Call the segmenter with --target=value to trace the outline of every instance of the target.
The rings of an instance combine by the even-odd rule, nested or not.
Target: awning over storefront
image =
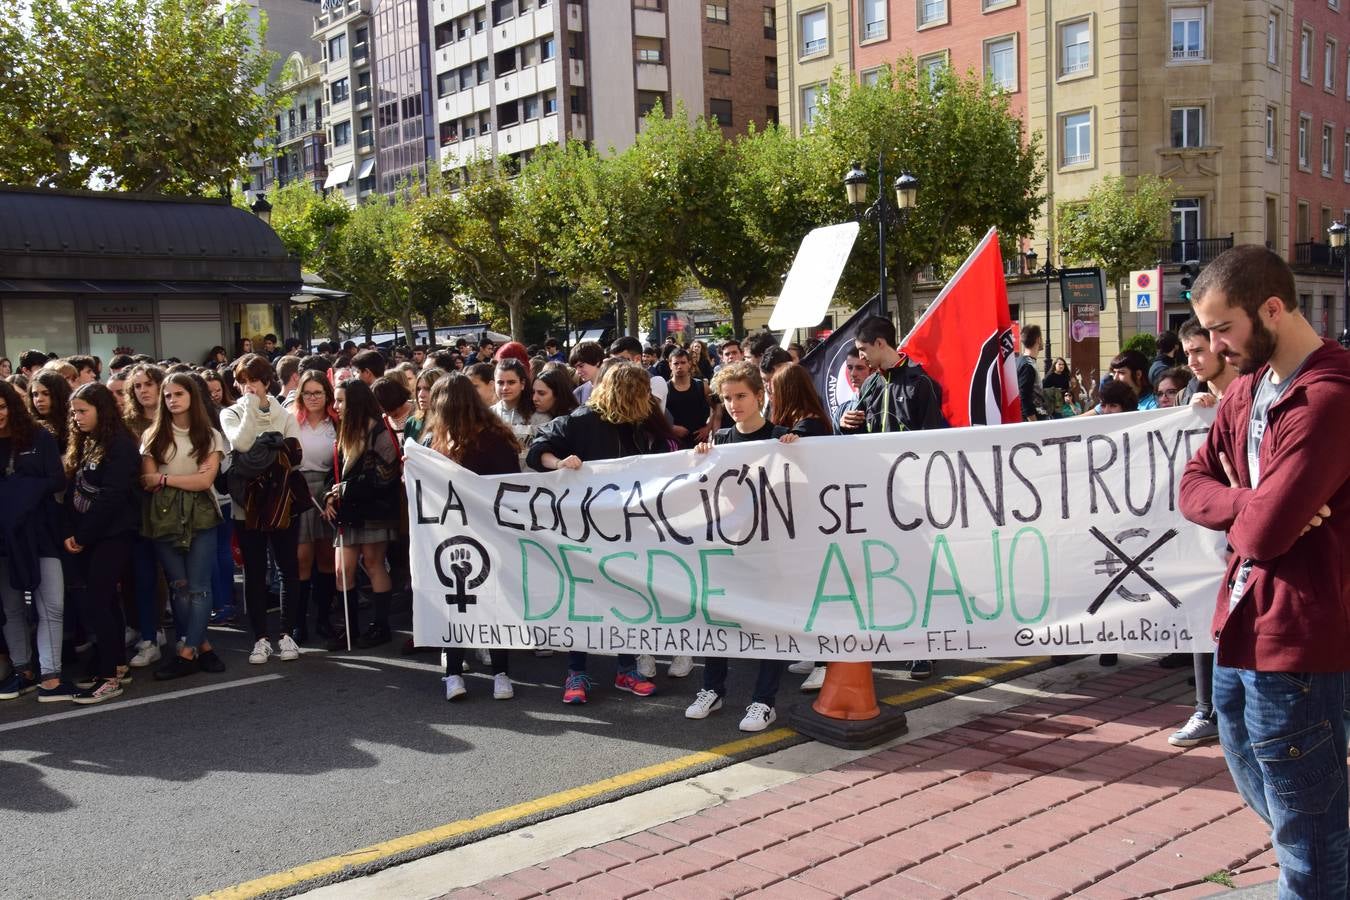
[[[376,160],[374,155],[363,160],[357,175],[358,181],[363,180],[370,176],[375,166]]]
[[[327,189],[346,184],[350,179],[354,166],[354,162],[347,162],[335,166],[331,169],[327,178],[324,184],[324,188]]]

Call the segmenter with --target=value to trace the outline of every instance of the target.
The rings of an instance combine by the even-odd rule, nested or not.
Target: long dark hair
[[[70,427],[65,462],[67,474],[71,475],[83,464],[101,459],[104,452],[114,439],[120,436],[131,437],[131,433],[122,418],[115,396],[106,386],[99,382],[92,382],[80,386],[71,396],[71,402],[78,400],[94,408],[97,418],[94,431],[87,434],[77,427]]]
[[[10,460],[14,460],[19,453],[28,450],[32,445],[34,432],[37,426],[24,399],[13,385],[0,379],[0,399],[6,406],[8,413],[8,430],[11,443]]]
[[[214,430],[202,391],[195,377],[187,373],[175,373],[167,376],[160,389],[160,402],[155,420],[144,436],[144,446],[157,465],[162,465],[168,462],[176,452],[172,416],[168,409],[164,394],[166,386],[173,385],[186,389],[190,398],[188,431],[193,461],[200,466],[211,452],[214,444]]]
[[[553,408],[546,414],[555,418],[570,414],[578,405],[573,391],[575,387],[569,375],[562,368],[554,368],[542,372],[535,380],[544,383],[554,398]]]
[[[430,438],[429,447],[456,462],[462,462],[468,451],[477,446],[486,434],[495,434],[514,452],[519,452],[520,446],[512,430],[484,404],[470,378],[458,372],[452,372],[436,381],[430,394],[425,432]]]
[[[59,445],[65,446],[70,429],[69,416],[69,403],[72,392],[70,385],[62,375],[55,371],[45,370],[35,374],[30,381],[29,389],[30,401],[33,387],[39,385],[47,391],[50,399],[50,410],[45,416],[38,413],[35,406],[29,406],[34,421],[46,428],[57,440]]]
[[[515,374],[522,384],[522,390],[514,408],[515,412],[523,418],[527,419],[534,414],[535,410],[532,393],[533,382],[529,368],[519,360],[513,357],[505,357],[498,361],[496,367],[496,374],[507,372]]]
[[[359,378],[346,379],[337,386],[344,392],[344,402],[338,429],[337,445],[344,458],[342,475],[355,466],[367,450],[370,433],[373,427],[380,422],[383,413],[369,386]]]
[[[773,424],[789,428],[794,427],[799,421],[815,418],[829,427],[831,420],[809,374],[800,365],[792,364],[780,368],[772,375],[773,399],[772,406]]]

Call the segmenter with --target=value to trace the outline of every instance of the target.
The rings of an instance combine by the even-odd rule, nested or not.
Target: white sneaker
[[[714,690],[704,689],[699,691],[694,700],[685,710],[685,717],[691,719],[704,719],[712,712],[719,710],[723,704],[722,700]]]
[[[656,674],[656,662],[654,656],[646,654],[637,657],[637,662],[636,667],[639,674],[648,679],[653,678]]]
[[[264,637],[259,639],[255,644],[248,658],[249,663],[254,664],[265,664],[274,653],[274,650],[270,640]]]
[[[758,702],[754,702],[747,707],[745,716],[739,724],[739,730],[747,732],[760,732],[776,721],[776,713],[773,707]]]
[[[693,668],[693,658],[689,656],[674,656],[668,668],[668,676],[674,678],[682,678],[688,676]]]
[[[279,659],[283,661],[292,661],[300,659],[300,649],[291,635],[285,634],[280,639],[278,644],[279,654]]]
[[[129,662],[129,665],[136,668],[148,667],[161,660],[161,652],[158,646],[149,641],[140,641],[136,643],[136,652]]]
[[[492,661],[489,649],[485,648],[479,648],[475,651],[478,660],[481,664],[490,666]]]
[[[804,692],[810,692],[819,691],[822,687],[824,683],[826,671],[825,666],[814,667],[801,685],[800,690]]]
[[[493,697],[497,700],[508,700],[514,698],[514,690],[510,677],[505,673],[498,673],[494,675],[493,684]]]
[[[788,671],[793,674],[804,675],[810,674],[815,667],[815,661],[811,660],[803,660],[792,664],[788,667]]]
[[[454,700],[465,695],[467,691],[463,677],[458,675],[451,675],[443,678],[445,686],[445,696],[447,701]]]

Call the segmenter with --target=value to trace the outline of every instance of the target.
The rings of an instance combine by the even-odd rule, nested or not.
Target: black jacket
[[[40,585],[39,557],[55,558],[60,555],[60,508],[54,496],[64,490],[66,482],[60,451],[54,437],[41,426],[34,429],[32,445],[9,460],[12,472],[0,473],[0,552],[9,562],[10,585],[17,590],[31,590]]]
[[[119,432],[105,449],[101,459],[92,465],[82,464],[67,487],[65,509],[68,517],[66,535],[74,537],[76,543],[86,548],[104,539],[138,532],[141,524],[141,506],[133,494],[140,473],[141,459],[137,442],[130,434]]]
[[[667,441],[653,434],[643,425],[621,426],[608,423],[589,407],[580,407],[566,416],[558,417],[545,424],[529,447],[526,464],[536,471],[547,471],[541,463],[544,452],[551,452],[560,459],[575,455],[587,462],[620,458],[640,454],[669,452],[671,448]]]
[[[866,425],[857,429],[840,428],[842,432],[848,434],[895,432],[907,430],[927,430],[949,427],[941,408],[941,389],[917,363],[906,361],[887,372],[874,372],[864,383],[859,393],[857,408],[866,412]]]

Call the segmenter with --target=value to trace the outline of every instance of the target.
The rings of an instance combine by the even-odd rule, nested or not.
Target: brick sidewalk
[[[1208,897],[1226,889],[1204,878],[1225,869],[1237,886],[1273,881],[1277,876],[1266,828],[1237,796],[1216,744],[1180,752],[1165,740],[1192,712],[1185,675],[1148,664],[1086,681],[1074,690],[1006,710],[681,819],[453,892],[453,899],[550,897],[605,898],[654,897],[694,900],[747,895],[770,898],[1062,898]]]

